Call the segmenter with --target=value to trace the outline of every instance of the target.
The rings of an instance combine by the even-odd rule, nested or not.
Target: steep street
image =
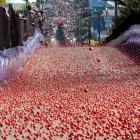
[[[128,57],[120,52],[116,48],[103,46],[101,47],[49,47],[47,48],[43,46],[35,52],[30,60],[29,60],[20,74],[5,82],[5,87],[0,92],[0,126],[1,140],[15,140],[28,140],[32,139],[47,140],[86,140],[90,139],[95,140],[119,140],[140,139],[140,81],[140,66]]]

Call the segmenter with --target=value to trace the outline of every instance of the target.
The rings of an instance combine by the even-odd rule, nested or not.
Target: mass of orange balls
[[[140,140],[140,77],[139,79],[140,71],[140,66],[128,57],[117,50],[117,49],[109,47],[98,47],[94,48],[82,47],[69,47],[65,48],[59,47],[41,47],[35,52],[30,60],[26,64],[21,73],[4,82],[0,92],[0,139],[3,140],[81,140]]]

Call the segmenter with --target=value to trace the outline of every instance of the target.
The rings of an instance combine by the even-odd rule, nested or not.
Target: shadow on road
[[[129,44],[125,44],[115,47],[116,48],[124,54],[131,58],[132,59],[136,62],[139,63],[140,61],[140,45],[135,43],[131,43]]]

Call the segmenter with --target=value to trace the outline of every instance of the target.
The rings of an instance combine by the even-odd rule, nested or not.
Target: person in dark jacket
[[[43,16],[43,11],[40,11],[39,26],[39,27],[42,33],[43,33],[43,28],[42,30],[43,24],[43,23],[45,20],[45,18]]]
[[[19,45],[19,18],[18,14],[16,14],[12,6],[12,4],[9,12],[10,16],[10,31],[11,45],[13,47],[15,47]]]
[[[10,48],[10,42],[9,27],[9,19],[6,13],[6,12],[5,8],[1,7],[0,8],[0,50],[4,50],[5,49]]]

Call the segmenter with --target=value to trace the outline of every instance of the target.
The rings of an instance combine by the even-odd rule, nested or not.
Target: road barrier
[[[40,17],[34,12],[28,12],[27,16],[22,17],[19,17],[18,13],[17,13],[13,10],[12,9],[10,13],[9,11],[9,16],[7,15],[6,10],[2,7],[0,7],[0,50],[3,50],[8,48],[12,48],[17,46],[21,44],[27,40],[28,38],[29,37],[34,35],[35,29],[39,27],[39,23]]]
[[[140,63],[140,25],[136,24],[138,25],[134,25],[132,26],[126,31],[116,39],[111,41],[108,45],[111,46],[115,47],[121,51],[123,53],[127,55],[133,59],[133,60],[139,64],[140,64],[139,61]]]
[[[44,41],[44,38],[39,29],[36,29],[33,37],[29,37],[27,41],[25,42],[24,42],[23,46],[19,46],[15,48],[12,48],[4,50],[5,51],[0,51],[0,81],[2,81],[8,78],[13,74],[20,71],[23,67],[28,59],[30,58],[37,47],[39,47],[41,42]]]

